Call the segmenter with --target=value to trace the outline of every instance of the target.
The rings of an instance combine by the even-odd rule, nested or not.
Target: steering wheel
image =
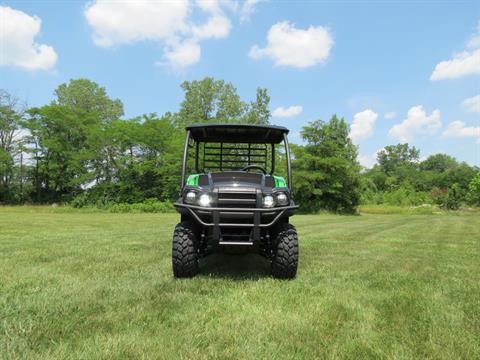
[[[264,174],[268,173],[267,172],[264,168],[258,165],[249,165],[245,167],[241,170],[244,171],[248,171],[250,169],[255,169],[259,170]]]

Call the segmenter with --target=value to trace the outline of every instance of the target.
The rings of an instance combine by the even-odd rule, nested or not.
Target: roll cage
[[[186,127],[186,136],[183,155],[181,178],[181,192],[185,186],[187,172],[189,151],[192,146],[195,150],[194,161],[194,168],[197,173],[213,170],[217,171],[240,170],[248,166],[259,166],[266,170],[270,164],[269,174],[273,175],[275,168],[275,154],[276,146],[284,142],[287,171],[287,189],[292,192],[292,179],[290,151],[287,135],[289,131],[286,127],[266,125],[247,125],[213,124],[204,125],[198,124]]]

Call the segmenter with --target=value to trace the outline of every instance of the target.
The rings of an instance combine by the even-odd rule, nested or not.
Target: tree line
[[[105,88],[87,79],[75,79],[58,87],[50,104],[30,108],[5,90],[0,91],[0,204],[23,204],[68,203],[79,206],[145,202],[150,199],[166,202],[175,201],[178,192],[185,125],[197,123],[224,123],[269,124],[271,116],[269,109],[270,98],[267,89],[258,88],[252,101],[243,101],[232,84],[208,77],[200,80],[182,82],[184,97],[177,112],[168,112],[159,117],[155,112],[125,120],[122,100],[109,98]],[[363,169],[358,162],[358,150],[348,136],[349,128],[345,120],[334,115],[327,121],[317,120],[304,126],[301,133],[304,145],[292,144],[295,197],[305,211],[314,212],[323,209],[338,212],[353,212],[360,203],[372,204],[415,205],[429,203],[452,209],[465,205],[480,205],[480,174],[478,168],[460,162],[446,154],[431,155],[421,162],[419,150],[406,144],[390,145],[379,152],[377,164],[370,170]]]

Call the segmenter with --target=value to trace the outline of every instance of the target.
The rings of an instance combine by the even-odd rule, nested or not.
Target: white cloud
[[[449,124],[447,128],[442,134],[443,137],[476,137],[478,142],[480,142],[480,126],[475,127],[473,126],[466,126],[465,122],[459,121],[454,121]]]
[[[353,142],[357,143],[361,140],[367,138],[372,135],[375,123],[379,115],[373,111],[369,109],[363,111],[355,114],[354,117],[353,122],[350,128],[350,132],[349,136]]]
[[[58,57],[53,47],[43,44],[39,44],[35,42],[35,37],[39,34],[41,26],[41,19],[36,16],[31,16],[21,11],[4,6],[0,6],[0,42],[1,46],[0,59],[0,65],[11,66],[17,66],[29,70],[49,70],[55,66]]]
[[[471,49],[475,49],[480,48],[480,20],[477,25],[476,32],[471,35],[469,40],[467,43],[467,47]]]
[[[222,15],[214,15],[204,24],[200,26],[196,26],[192,27],[192,32],[195,38],[199,39],[216,38],[224,38],[228,36],[230,32],[231,26],[229,19]]]
[[[85,10],[85,16],[88,22],[93,29],[93,40],[98,46],[107,47],[133,43],[141,41],[154,41],[163,44],[164,60],[156,64],[167,64],[174,68],[184,68],[192,65],[199,61],[201,56],[200,42],[205,39],[224,38],[229,35],[231,28],[231,22],[225,14],[223,8],[232,9],[232,3],[225,0],[199,1],[193,2],[186,0],[168,1],[164,2],[143,0],[130,1],[124,0],[113,1],[105,0],[97,0],[88,4]],[[207,15],[206,20],[202,23],[196,23],[192,21],[192,15],[195,11],[199,11]]]
[[[441,126],[440,111],[436,108],[429,117],[422,106],[414,106],[407,112],[407,118],[400,123],[392,127],[389,132],[389,135],[403,142],[411,141],[415,136],[428,135],[434,135]]]
[[[257,4],[266,0],[246,0],[240,9],[240,22],[242,23],[249,20],[251,16],[255,11],[255,8]]]
[[[300,68],[306,68],[324,62],[329,56],[334,43],[333,37],[327,28],[320,26],[311,26],[305,30],[296,28],[287,21],[275,23],[269,30],[267,37],[267,45],[264,49],[255,44],[250,50],[249,56],[254,59],[259,59],[267,57],[273,60],[275,65],[282,66],[290,66]]]
[[[186,21],[188,16],[189,9],[189,5],[188,1],[182,0],[167,2],[161,2],[141,0],[133,1],[118,1],[98,0],[88,4],[85,10],[85,16],[88,22],[94,31],[93,35],[93,39],[96,45],[105,47],[145,40],[161,40],[173,38],[179,32],[187,31]]]
[[[358,158],[359,163],[365,168],[367,169],[371,169],[377,162],[378,154],[385,148],[380,148],[372,154],[370,155],[359,155]]]
[[[384,118],[388,120],[391,119],[395,118],[396,117],[396,113],[394,112],[388,112],[384,114]]]
[[[176,68],[184,68],[192,65],[199,61],[201,54],[201,47],[196,42],[192,41],[188,41],[171,47],[167,47],[164,52],[164,58],[166,59],[167,63]]]
[[[296,106],[291,106],[287,108],[281,107],[277,107],[274,111],[273,109],[272,116],[275,117],[292,117],[297,116],[303,111],[303,107],[298,105],[294,105]]]
[[[480,94],[466,99],[462,102],[463,107],[467,110],[467,111],[472,112],[480,113]]]
[[[195,2],[196,6],[197,6],[204,11],[212,13],[215,13],[220,12],[219,0],[195,0]]]
[[[480,23],[478,24],[476,33],[472,34],[467,44],[467,50],[453,55],[453,59],[442,61],[436,65],[435,69],[431,75],[430,80],[454,79],[470,75],[480,75]]]
[[[463,53],[456,54],[452,60],[443,61],[436,65],[435,69],[430,78],[432,80],[454,79],[469,75],[476,75],[480,74],[480,48],[472,52],[468,51],[461,52]]]
[[[360,165],[367,169],[371,169],[375,164],[376,162],[376,158],[373,156],[363,155],[359,155],[358,158]]]

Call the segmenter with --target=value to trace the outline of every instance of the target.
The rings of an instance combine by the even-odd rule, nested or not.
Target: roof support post
[[[291,165],[290,150],[287,135],[285,132],[283,135],[285,145],[286,153],[287,170],[288,182],[288,187],[291,193],[292,191],[292,176]]]
[[[197,140],[195,143],[196,147],[195,154],[195,167],[196,173],[199,173],[199,143]]]
[[[187,130],[186,135],[185,143],[184,147],[183,160],[182,166],[181,181],[181,185],[180,187],[182,191],[185,184],[185,180],[187,164],[188,155],[188,151],[190,136],[190,130]]]
[[[272,158],[271,165],[271,173],[273,176],[275,169],[275,145],[273,142],[271,145],[271,154]]]

